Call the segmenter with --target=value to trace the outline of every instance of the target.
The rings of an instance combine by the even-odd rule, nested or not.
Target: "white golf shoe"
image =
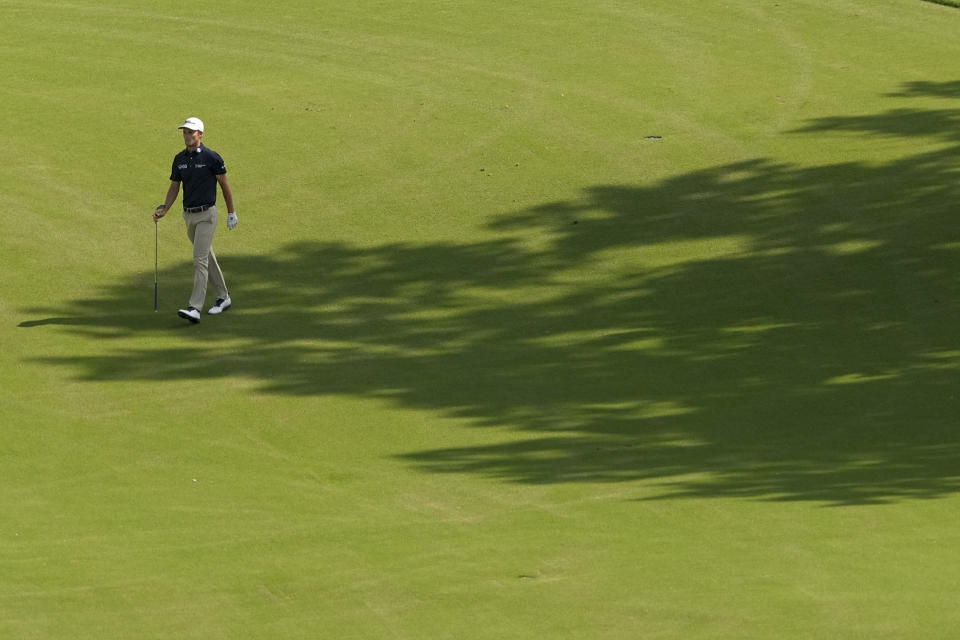
[[[178,316],[189,321],[194,324],[199,323],[200,319],[200,312],[192,306],[189,306],[184,309],[178,310]]]
[[[230,297],[217,299],[215,304],[208,310],[208,314],[216,315],[222,313],[230,308],[232,304]]]

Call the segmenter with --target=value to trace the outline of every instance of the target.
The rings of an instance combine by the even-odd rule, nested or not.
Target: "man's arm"
[[[180,185],[180,181],[173,181],[172,180],[167,192],[164,204],[157,208],[153,216],[155,221],[164,216],[176,200],[179,193]]]
[[[221,188],[227,208],[228,213],[233,213],[235,210],[232,191],[226,174],[218,174],[216,178]]]
[[[233,229],[238,225],[238,220],[234,204],[232,191],[230,187],[229,182],[225,174],[218,174],[216,177],[223,193],[227,208],[228,213],[227,220],[228,231]]]

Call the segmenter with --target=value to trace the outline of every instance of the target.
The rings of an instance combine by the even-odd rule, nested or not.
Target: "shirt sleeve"
[[[215,152],[211,152],[213,157],[212,168],[212,172],[216,175],[221,175],[227,172],[224,162],[222,158],[219,154]]]
[[[180,171],[178,167],[177,158],[175,157],[172,164],[170,180],[177,182],[182,182]]]

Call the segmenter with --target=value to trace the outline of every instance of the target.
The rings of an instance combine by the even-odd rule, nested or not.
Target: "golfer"
[[[219,314],[230,308],[232,304],[224,278],[212,248],[214,234],[218,221],[218,211],[216,205],[216,186],[220,185],[228,211],[227,226],[231,230],[237,226],[238,220],[224,162],[219,154],[203,146],[204,123],[199,119],[191,116],[179,128],[182,132],[186,149],[175,156],[172,167],[169,186],[164,204],[158,206],[153,215],[155,224],[166,214],[177,198],[182,182],[183,186],[183,213],[188,237],[193,245],[194,283],[192,293],[187,307],[178,311],[178,316],[194,324],[200,322],[200,315],[205,303],[208,280],[212,288],[217,302],[209,309],[208,314]]]

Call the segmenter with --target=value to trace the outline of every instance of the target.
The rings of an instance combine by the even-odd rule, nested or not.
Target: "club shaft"
[[[155,221],[155,266],[154,301],[154,311],[158,312],[159,297],[158,278],[159,251],[158,248],[158,226]]]

